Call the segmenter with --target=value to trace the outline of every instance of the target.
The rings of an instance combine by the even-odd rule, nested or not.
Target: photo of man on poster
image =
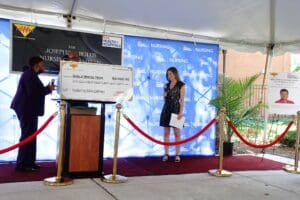
[[[283,72],[279,73],[273,74],[269,77],[268,90],[268,109],[269,113],[273,114],[286,115],[296,115],[298,110],[300,109],[300,101],[297,100],[300,98],[300,92],[299,94],[300,86],[300,75],[299,73],[291,72]]]
[[[290,92],[286,89],[281,89],[280,92],[280,100],[279,98],[276,102],[275,100],[275,103],[288,104],[294,104],[294,101],[288,99],[289,93]]]

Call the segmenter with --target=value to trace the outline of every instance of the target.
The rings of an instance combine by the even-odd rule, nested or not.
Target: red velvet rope
[[[26,144],[32,140],[47,127],[50,122],[56,117],[57,113],[57,112],[53,114],[52,114],[42,126],[35,132],[31,135],[24,139],[18,143],[16,144],[3,149],[0,149],[0,154],[3,154],[15,149]]]
[[[232,122],[233,121],[227,120],[227,122],[230,127],[233,131],[245,144],[254,148],[263,148],[261,149],[265,148],[270,147],[279,142],[284,138],[288,131],[290,129],[294,122],[293,121],[289,122],[288,126],[287,127],[283,133],[278,137],[277,138],[277,139],[272,142],[268,144],[263,144],[259,145],[251,143],[244,138],[239,132]]]
[[[178,141],[174,142],[163,142],[156,139],[152,137],[139,128],[131,119],[126,116],[125,117],[125,118],[131,126],[135,129],[145,137],[153,142],[161,145],[170,146],[178,145],[189,142],[189,141],[193,140],[201,135],[212,125],[217,121],[216,118],[212,119],[206,126],[197,133],[194,135],[190,137],[183,140]]]

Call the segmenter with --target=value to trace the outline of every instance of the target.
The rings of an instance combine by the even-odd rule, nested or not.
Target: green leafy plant
[[[257,74],[243,79],[236,80],[229,78],[225,78],[220,89],[216,98],[211,100],[210,104],[214,106],[219,110],[224,107],[226,109],[225,114],[234,124],[238,128],[245,122],[250,119],[256,116],[259,112],[261,108],[266,106],[261,101],[253,105],[246,105],[248,100],[251,95],[251,88],[259,76],[259,74]],[[233,133],[230,127],[226,126],[226,142],[231,142],[231,140]]]
[[[280,141],[280,143],[285,145],[289,147],[295,147],[296,139],[297,132],[295,131],[289,131],[285,137]]]
[[[295,69],[294,68],[293,72],[299,72],[300,70],[300,65],[297,65]]]

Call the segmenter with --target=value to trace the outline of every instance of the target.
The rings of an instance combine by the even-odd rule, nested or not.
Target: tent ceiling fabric
[[[268,0],[194,0],[154,0],[150,1],[142,0],[132,0],[128,1],[120,0],[28,0],[0,0],[0,17],[26,21],[44,24],[66,26],[66,22],[62,15],[71,13],[78,18],[73,21],[72,28],[99,32],[104,31],[125,34],[130,34],[196,41],[209,41],[216,42],[225,47],[242,48],[249,50],[257,50],[264,51],[265,47],[270,43],[274,43],[277,52],[283,52],[287,51],[298,52],[300,49],[300,27],[298,21],[300,17],[300,1]]]

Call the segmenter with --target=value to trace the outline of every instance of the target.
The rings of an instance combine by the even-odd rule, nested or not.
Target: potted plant
[[[266,106],[261,102],[256,103],[253,105],[246,105],[248,100],[251,95],[251,88],[259,76],[259,74],[257,74],[243,79],[235,80],[231,78],[225,78],[222,82],[220,89],[216,98],[211,100],[210,104],[214,106],[219,110],[222,108],[225,108],[225,114],[234,124],[238,129],[242,124],[242,123],[258,114],[261,108]],[[232,155],[233,148],[233,144],[231,140],[232,138],[233,132],[226,122],[225,127],[224,155]]]

